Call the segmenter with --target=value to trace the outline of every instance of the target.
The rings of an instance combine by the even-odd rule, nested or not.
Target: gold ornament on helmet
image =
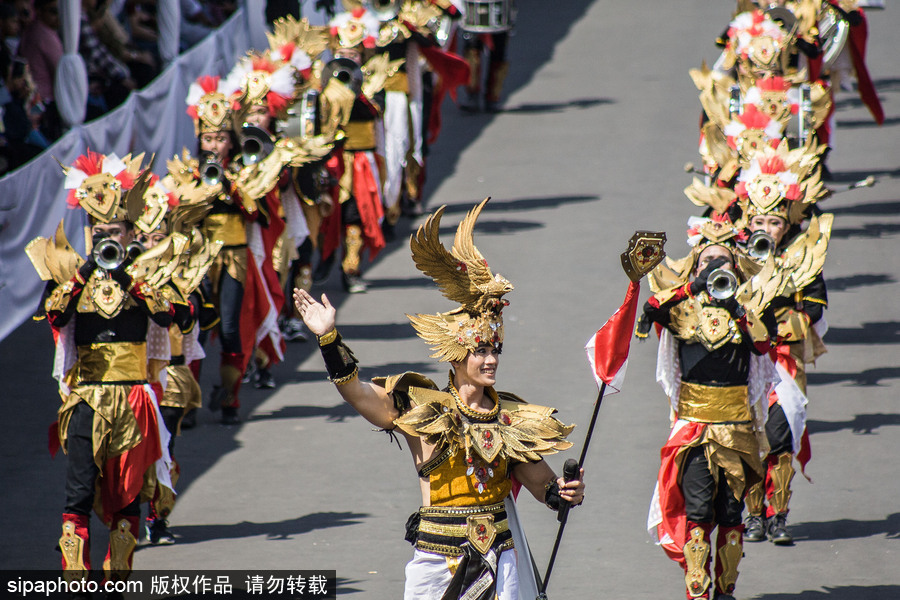
[[[109,223],[126,221],[133,223],[141,216],[144,206],[143,195],[149,184],[151,174],[149,165],[142,169],[143,153],[133,158],[130,154],[121,159],[114,154],[105,155],[88,150],[86,154],[78,157],[71,167],[62,166],[65,176],[64,188],[69,190],[67,201],[69,208],[82,207],[94,222]]]
[[[448,251],[439,240],[440,220],[445,207],[440,207],[410,239],[413,261],[418,269],[433,279],[446,298],[462,305],[449,313],[407,315],[418,335],[430,345],[435,352],[431,357],[450,362],[462,361],[470,351],[474,351],[482,344],[500,345],[503,340],[502,308],[509,303],[501,297],[514,289],[512,284],[500,274],[493,274],[483,256],[473,244],[473,230],[475,221],[490,198],[487,198],[470,211],[458,227],[452,248]]]
[[[188,106],[187,112],[193,120],[195,129],[195,135],[199,137],[203,133],[215,133],[221,131],[227,131],[232,129],[232,114],[230,96],[235,90],[229,88],[230,83],[217,76],[202,76],[189,86],[186,102]]]

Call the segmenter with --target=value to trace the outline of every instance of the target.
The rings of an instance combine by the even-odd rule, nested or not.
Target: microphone
[[[574,459],[571,458],[566,460],[563,469],[563,479],[567,482],[578,479],[579,474],[579,467],[578,462]],[[571,506],[570,502],[564,499],[560,498],[560,506],[558,510],[558,522],[562,523],[566,522],[568,513]]]

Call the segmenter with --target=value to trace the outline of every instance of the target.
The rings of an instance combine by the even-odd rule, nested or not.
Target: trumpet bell
[[[709,276],[707,280],[707,292],[713,298],[719,300],[724,300],[733,297],[736,292],[738,284],[737,278],[732,270],[719,268],[714,270]]]
[[[764,231],[756,231],[751,234],[747,244],[747,251],[749,256],[755,260],[760,261],[764,261],[774,252],[775,246],[775,239]]]
[[[92,253],[94,260],[100,268],[109,271],[114,270],[122,264],[126,257],[126,252],[120,243],[110,238],[104,238],[95,245]]]
[[[380,21],[384,22],[392,20],[400,13],[402,2],[399,0],[363,0],[362,4]]]
[[[201,157],[199,172],[201,181],[207,185],[216,185],[220,183],[224,180],[224,169],[217,159],[215,155],[211,153],[205,153],[205,156]]]
[[[264,130],[258,127],[250,125],[245,125],[241,130],[239,138],[243,163],[249,165],[257,163],[265,159],[274,150],[274,143],[270,135]]]
[[[331,79],[336,79],[354,92],[354,95],[359,95],[362,89],[363,79],[363,74],[359,65],[351,59],[341,57],[332,60],[327,63],[323,70],[323,89],[326,87]]]

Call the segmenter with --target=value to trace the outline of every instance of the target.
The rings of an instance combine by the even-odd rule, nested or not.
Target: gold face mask
[[[99,173],[86,178],[76,191],[75,196],[83,208],[87,211],[89,215],[102,222],[109,222],[113,217],[118,209],[122,193],[121,183],[112,175],[108,173]]]

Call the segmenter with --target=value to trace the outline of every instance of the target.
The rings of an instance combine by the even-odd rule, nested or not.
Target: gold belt
[[[344,148],[348,150],[370,150],[374,149],[376,145],[375,136],[375,121],[352,121],[343,126],[346,137]]]
[[[463,554],[462,545],[467,542],[484,556],[493,548],[499,553],[514,546],[503,502],[495,505],[467,507],[422,507],[419,512],[420,517],[416,547],[421,550],[447,556],[459,556]]]
[[[147,354],[145,342],[117,342],[113,343],[97,343],[77,347],[78,357],[78,382],[86,382],[146,381],[147,377]]]
[[[247,241],[246,234],[246,229],[243,216],[238,213],[214,213],[206,216],[203,225],[203,233],[206,238],[212,240],[221,240],[224,246],[237,246],[246,245]]]
[[[690,421],[709,423],[738,422],[746,422],[752,420],[748,403],[748,386],[736,386],[716,387],[692,383],[682,382],[678,402],[678,414],[679,418]]]
[[[389,92],[398,92],[409,93],[409,87],[407,73],[405,72],[399,71],[386,79],[383,89]]]

